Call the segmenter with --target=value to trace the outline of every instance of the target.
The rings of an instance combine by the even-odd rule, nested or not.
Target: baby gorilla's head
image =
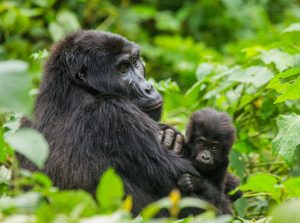
[[[200,170],[212,170],[216,169],[221,166],[228,165],[228,154],[231,148],[234,141],[235,135],[235,129],[233,125],[230,117],[226,113],[217,111],[209,108],[205,108],[194,113],[193,114],[187,128],[187,134],[188,144],[187,142],[190,157],[194,162],[196,168]]]

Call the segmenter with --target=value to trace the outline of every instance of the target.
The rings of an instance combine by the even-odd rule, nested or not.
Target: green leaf
[[[63,214],[71,216],[73,215],[76,220],[81,216],[87,217],[94,215],[98,212],[98,207],[95,201],[92,196],[88,193],[84,191],[79,190],[75,191],[69,190],[71,191],[60,191],[48,194],[48,198],[49,202],[45,202],[36,209],[36,215],[39,221],[37,222],[54,222],[55,217],[59,214]]]
[[[275,103],[284,102],[282,101],[290,100],[294,100],[300,98],[300,78],[299,76],[300,72],[300,68],[293,68],[278,74],[271,80],[267,87],[275,90],[279,93],[281,93],[281,95],[276,99]]]
[[[212,64],[208,63],[201,63],[198,67],[196,71],[196,76],[198,81],[203,81],[207,75],[211,74],[212,73],[214,68]]]
[[[300,143],[300,115],[293,114],[291,115],[280,115],[277,121],[278,130],[279,128],[278,133],[276,137],[272,142],[272,146],[273,152],[282,156],[290,165],[292,161],[293,161],[295,152]]]
[[[0,96],[1,94],[0,101],[0,112],[19,112],[25,114],[30,114],[33,100],[29,94],[30,88],[30,80],[27,74],[28,64],[22,61],[16,61],[10,60],[12,61],[6,61],[0,62]]]
[[[268,192],[273,191],[274,186],[277,184],[277,180],[276,177],[270,174],[259,173],[254,175],[253,175],[248,178],[247,183],[241,186],[240,185],[240,189],[245,190],[243,191],[250,190],[258,192]]]
[[[277,49],[273,49],[268,51],[264,51],[261,53],[261,57],[262,61],[266,64],[275,64],[277,70],[282,71],[287,70],[285,69],[291,68],[295,66],[295,58],[294,56],[287,53],[281,51]]]
[[[12,171],[9,169],[8,169],[3,165],[1,165],[0,168],[0,184],[3,183],[8,183],[11,179],[12,175]]]
[[[300,199],[294,199],[296,200],[291,200],[277,207],[272,211],[271,216],[273,216],[273,220],[272,223],[299,223],[300,215]]]
[[[269,193],[272,198],[277,201],[280,201],[281,191],[279,187],[278,186],[278,181],[276,177],[270,174],[260,173],[253,175],[248,178],[247,183],[241,186],[240,187],[241,190],[246,191],[251,190],[249,191],[260,192],[264,192]]]
[[[300,23],[294,23],[292,24],[287,28],[283,31],[283,33],[292,32],[299,32],[300,30]]]
[[[16,197],[8,197],[4,196],[0,198],[0,210],[5,210],[13,208],[17,208],[30,210],[31,209],[36,208],[41,198],[41,196],[39,193],[35,192],[29,192],[27,193],[26,193]]]
[[[267,83],[273,76],[273,74],[268,68],[260,66],[253,66],[246,69],[247,70],[240,69],[236,69],[230,74],[229,79],[229,80],[233,81],[237,81],[243,83],[250,83],[254,85],[254,86],[258,88]]]
[[[121,206],[124,195],[124,187],[121,179],[116,173],[113,169],[110,168],[102,175],[100,183],[97,189],[96,196],[98,201],[100,205],[101,210],[104,212],[112,212],[120,208]]]
[[[66,10],[62,10],[57,14],[56,21],[50,23],[49,28],[48,28],[52,38],[55,41],[57,41],[61,39],[66,35],[71,32],[78,30],[81,28],[80,24],[76,16],[73,12]]]
[[[294,177],[296,178],[291,178],[284,182],[283,184],[286,190],[285,191],[289,197],[300,197],[300,177]]]
[[[300,78],[298,78],[295,82],[285,89],[286,91],[281,94],[275,101],[274,103],[285,102],[283,101],[290,100],[295,100],[300,98]]]
[[[10,132],[6,135],[5,139],[9,145],[15,149],[18,152],[23,155],[38,166],[40,168],[42,168],[48,156],[48,145],[43,135],[37,131],[33,129],[26,128],[22,128],[14,132]]]

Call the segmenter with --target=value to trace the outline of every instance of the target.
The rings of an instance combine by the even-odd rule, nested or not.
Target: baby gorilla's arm
[[[190,193],[190,194],[194,193],[200,198],[202,198],[213,204],[217,207],[219,215],[220,214],[232,214],[232,210],[229,204],[229,202],[226,198],[223,191],[218,189],[204,177],[200,175],[201,176],[194,176],[190,174],[184,174],[178,179],[178,184],[180,188],[183,192]]]
[[[231,202],[233,202],[240,198],[243,194],[242,191],[238,190],[236,191],[232,194],[227,194],[231,191],[236,189],[240,184],[239,180],[234,176],[228,172],[226,172],[225,181],[225,193],[228,197]]]
[[[208,199],[210,199],[216,196],[218,196],[219,193],[219,198],[223,192],[219,190],[211,183],[204,177],[202,175],[198,176],[194,176],[190,174],[182,174],[178,181],[178,184],[182,191],[189,193],[196,192],[194,193],[198,193],[202,196]]]

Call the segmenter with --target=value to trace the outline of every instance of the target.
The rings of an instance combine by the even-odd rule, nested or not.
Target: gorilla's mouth
[[[161,99],[159,102],[143,108],[142,110],[145,112],[149,112],[157,109],[161,107],[163,103],[163,102]]]

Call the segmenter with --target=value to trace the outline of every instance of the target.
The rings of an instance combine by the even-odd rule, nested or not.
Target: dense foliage
[[[132,203],[130,196],[123,200],[123,186],[118,176],[111,169],[103,176],[97,192],[97,202],[88,194],[82,191],[60,191],[52,186],[51,181],[41,173],[30,173],[20,169],[14,157],[15,150],[23,154],[41,167],[47,157],[48,147],[42,135],[31,129],[18,130],[20,118],[25,115],[30,117],[34,100],[42,73],[42,64],[47,57],[51,45],[68,33],[78,29],[96,29],[116,32],[141,45],[143,57],[147,67],[147,75],[164,96],[165,103],[163,121],[172,125],[184,132],[188,117],[195,110],[209,106],[225,111],[232,115],[238,132],[237,139],[230,157],[230,170],[241,178],[244,196],[234,203],[236,217],[232,218],[225,216],[215,218],[213,208],[199,200],[181,199],[178,191],[173,191],[169,197],[147,207],[135,222],[172,222],[182,206],[205,206],[209,210],[200,216],[183,220],[182,222],[249,222],[299,222],[300,214],[300,174],[300,100],[300,5],[297,0],[188,0],[103,1],[99,0],[88,1],[28,0],[0,1],[0,94],[0,222],[127,222],[133,220],[129,213]],[[156,220],[151,219],[158,209],[164,207],[169,208],[172,219]]]

